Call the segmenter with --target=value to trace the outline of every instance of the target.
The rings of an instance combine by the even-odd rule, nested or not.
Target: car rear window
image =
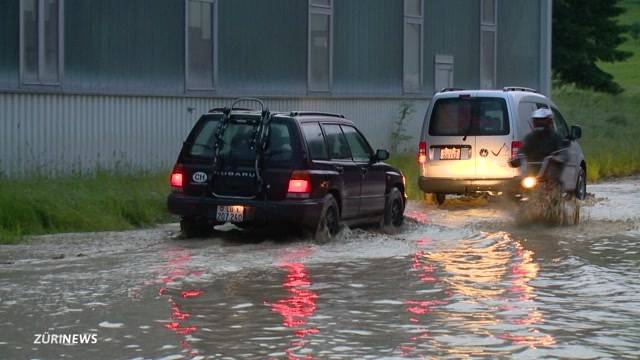
[[[505,135],[509,134],[509,121],[506,102],[503,98],[492,98],[484,97],[480,98],[464,97],[459,97],[455,98],[447,98],[437,100],[432,111],[429,128],[429,135],[438,136],[460,136],[499,135]]]
[[[240,119],[232,118],[222,136],[222,147],[220,151],[220,158],[235,162],[246,163],[254,161],[256,156],[256,152],[251,145],[254,140],[257,128],[251,119]],[[293,132],[290,124],[281,119],[273,119],[270,125],[270,133],[267,148],[265,152],[265,161],[270,165],[286,164],[293,161],[294,148]],[[220,117],[210,117],[204,119],[199,123],[191,137],[192,141],[188,143],[188,154],[195,157],[208,158],[212,159],[215,153],[215,141],[220,122]]]

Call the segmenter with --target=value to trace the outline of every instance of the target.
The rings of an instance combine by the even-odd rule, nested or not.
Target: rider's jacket
[[[537,129],[530,133],[524,138],[523,145],[520,152],[526,157],[528,161],[537,162],[541,162],[547,156],[563,147],[563,139],[552,129],[545,129],[547,128],[541,130]]]

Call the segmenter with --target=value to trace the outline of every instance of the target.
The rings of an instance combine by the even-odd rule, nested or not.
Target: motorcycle
[[[560,177],[565,164],[566,149],[560,149],[545,157],[542,162],[527,161],[526,157],[521,155],[510,160],[510,167],[519,168],[520,189],[519,206],[516,216],[518,224],[525,224],[541,222],[554,225],[578,225],[580,220],[580,205],[573,192],[568,192],[564,187]]]

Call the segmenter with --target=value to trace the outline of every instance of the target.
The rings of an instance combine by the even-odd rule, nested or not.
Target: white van
[[[556,131],[565,139],[569,148],[569,161],[562,175],[563,182],[568,192],[575,192],[576,197],[583,199],[586,195],[586,175],[587,167],[582,150],[576,140],[581,137],[581,129],[577,126],[569,127],[555,105],[551,100],[531,89],[518,87],[508,87],[501,90],[473,90],[445,89],[435,94],[427,111],[423,125],[418,152],[419,171],[419,187],[427,194],[434,194],[438,204],[444,203],[446,194],[466,194],[478,192],[519,193],[518,169],[511,168],[508,163],[511,158],[516,156],[525,136],[532,131],[531,116],[536,109],[549,108],[553,111]]]

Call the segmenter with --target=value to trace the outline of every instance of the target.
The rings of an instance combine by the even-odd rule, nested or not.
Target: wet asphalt
[[[43,236],[21,245],[0,246],[0,359],[189,359],[246,358],[250,359],[509,358],[640,358],[640,178],[632,178],[590,186],[593,197],[582,206],[582,224],[573,227],[517,226],[513,218],[516,205],[497,199],[453,199],[441,207],[412,202],[407,209],[408,220],[400,233],[388,235],[373,229],[344,229],[334,241],[322,244],[282,233],[246,234],[234,231],[220,233],[209,239],[181,240],[175,223],[141,231]]]

